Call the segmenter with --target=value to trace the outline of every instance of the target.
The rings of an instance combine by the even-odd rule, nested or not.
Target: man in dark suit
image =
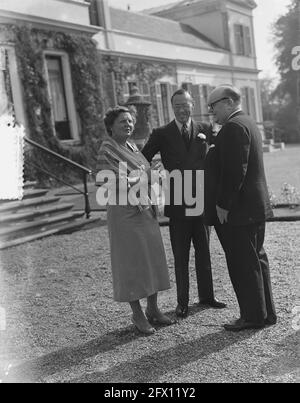
[[[227,331],[238,331],[250,328],[262,328],[267,324],[271,325],[276,323],[277,319],[272,294],[268,258],[263,246],[265,234],[265,221],[273,216],[270,203],[264,168],[261,133],[255,123],[249,116],[242,112],[240,91],[232,86],[221,86],[212,91],[209,97],[209,106],[216,122],[223,126],[216,139],[215,147],[209,151],[206,163],[206,197],[206,223],[215,226],[216,231],[225,252],[230,278],[240,307],[240,318],[233,323],[224,326]]]
[[[192,208],[184,202],[176,203],[176,195],[188,191],[190,200],[197,191],[196,177],[198,172],[204,169],[204,162],[208,147],[205,136],[209,136],[210,125],[193,122],[191,117],[194,105],[191,95],[186,91],[182,89],[174,93],[171,100],[175,116],[175,120],[163,127],[154,130],[142,152],[150,163],[154,157],[159,151],[165,170],[171,174],[176,171],[181,173],[182,178],[187,171],[192,172],[192,180],[189,186],[185,186],[185,181],[170,184],[168,202],[165,207],[165,215],[170,218],[170,235],[175,264],[175,270],[177,290],[177,302],[176,315],[185,318],[188,314],[189,292],[189,258],[191,242],[193,242],[195,253],[195,261],[199,301],[200,305],[224,309],[226,305],[216,300],[214,296],[209,247],[209,228],[203,224],[203,211],[193,211],[197,215],[191,216],[186,212]]]

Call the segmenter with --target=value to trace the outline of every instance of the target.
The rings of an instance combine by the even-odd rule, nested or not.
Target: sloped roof
[[[154,14],[159,13],[165,11],[174,9],[178,7],[186,6],[199,2],[199,3],[206,0],[185,0],[181,1],[178,1],[167,4],[161,6],[143,10],[144,13],[149,14]],[[229,0],[229,1],[248,8],[256,8],[257,6],[256,2],[253,0]]]
[[[203,48],[215,50],[220,48],[220,47],[193,28],[185,24],[162,18],[150,15],[112,8],[110,8],[110,12],[112,29],[140,35],[151,39],[174,43],[186,46],[190,46],[198,48]]]

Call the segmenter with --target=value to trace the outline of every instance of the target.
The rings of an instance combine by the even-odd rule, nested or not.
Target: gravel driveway
[[[130,321],[130,310],[127,305],[113,302],[107,231],[105,227],[45,239],[0,252],[0,306],[6,310],[6,330],[0,331],[0,378],[4,382],[61,383],[108,383],[112,382],[133,383],[167,382],[210,383],[295,383],[300,381],[299,358],[300,309],[299,286],[299,244],[300,222],[290,223],[268,223],[266,244],[271,266],[274,295],[279,317],[279,325],[257,331],[245,331],[237,334],[224,332],[222,325],[238,316],[237,305],[229,279],[223,254],[214,232],[212,236],[211,249],[214,271],[214,281],[217,298],[228,303],[228,310],[201,309],[196,307],[197,298],[193,256],[191,256],[191,313],[189,317],[170,327],[160,328],[153,336],[145,337],[137,333]],[[176,297],[172,257],[167,227],[163,227],[162,232],[166,248],[172,284],[172,289],[160,294],[160,303],[164,311],[174,316]]]

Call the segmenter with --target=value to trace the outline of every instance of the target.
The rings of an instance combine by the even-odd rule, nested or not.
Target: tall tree
[[[293,50],[296,46],[300,46],[299,36],[300,6],[300,0],[291,0],[287,13],[279,18],[274,25],[275,46],[277,51],[276,63],[278,68],[281,79],[279,84],[275,90],[274,94],[280,101],[280,107],[276,119],[276,126],[285,132],[285,141],[290,142],[300,142],[300,133],[299,98],[299,71],[295,71],[292,67]]]

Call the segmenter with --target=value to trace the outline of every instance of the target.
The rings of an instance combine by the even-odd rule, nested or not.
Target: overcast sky
[[[268,75],[275,76],[277,71],[274,62],[274,48],[272,42],[271,25],[279,16],[285,14],[287,10],[287,6],[291,3],[291,0],[256,0],[258,6],[254,12],[255,31],[258,62],[259,67],[263,72],[263,76]],[[129,4],[132,11],[137,11],[152,7],[154,7],[175,2],[175,0],[108,0],[110,5],[119,8],[126,9]]]

